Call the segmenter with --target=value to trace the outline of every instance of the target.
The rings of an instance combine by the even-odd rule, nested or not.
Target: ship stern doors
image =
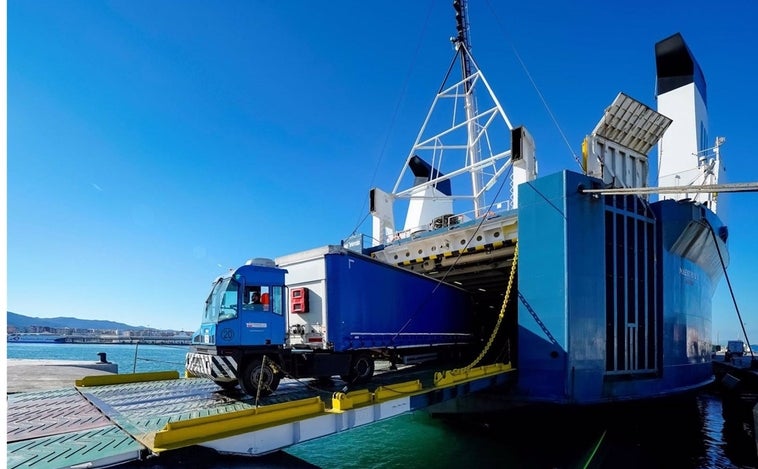
[[[656,269],[657,247],[655,221],[647,203],[636,196],[607,196],[605,211],[605,300],[606,322],[605,372],[607,377],[652,374],[657,373],[660,347],[659,283]]]

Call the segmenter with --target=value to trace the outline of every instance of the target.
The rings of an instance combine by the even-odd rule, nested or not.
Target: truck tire
[[[353,356],[351,362],[349,374],[340,376],[342,380],[347,382],[350,384],[365,384],[369,382],[373,375],[375,367],[374,361],[369,353],[361,353]]]
[[[236,388],[238,384],[238,381],[214,381],[216,384],[225,390],[232,390]]]
[[[255,397],[257,396],[264,397],[268,396],[276,390],[280,381],[280,377],[275,369],[268,363],[264,365],[261,359],[257,358],[250,361],[244,368],[239,380],[243,392],[250,396]],[[260,383],[260,391],[258,388]]]

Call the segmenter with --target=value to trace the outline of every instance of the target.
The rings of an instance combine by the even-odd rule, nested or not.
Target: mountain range
[[[7,326],[13,326],[17,328],[26,328],[32,326],[58,328],[87,329],[112,330],[136,330],[151,329],[143,326],[134,326],[118,322],[103,320],[91,320],[68,317],[42,318],[27,316],[7,311]]]

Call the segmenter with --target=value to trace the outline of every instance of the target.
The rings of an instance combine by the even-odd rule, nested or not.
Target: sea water
[[[355,469],[376,468],[481,468],[487,467],[542,468],[606,467],[611,468],[656,467],[689,468],[758,468],[751,410],[756,399],[728,397],[709,390],[691,398],[663,404],[652,403],[609,412],[582,411],[562,413],[547,410],[543,412],[489,414],[452,420],[434,417],[425,411],[416,411],[333,435],[295,445],[280,453],[255,458],[218,456],[208,450],[192,448],[164,453],[158,457],[124,466],[133,467],[275,468],[287,467]],[[119,373],[176,370],[183,374],[186,347],[175,346],[110,344],[7,344],[7,358],[98,361],[100,352],[106,353],[107,360],[118,364]]]
[[[185,364],[185,356],[188,350],[187,346],[128,344],[69,344],[47,343],[7,343],[7,359],[44,359],[53,360],[100,361],[99,353],[105,353],[107,361],[117,364],[119,374],[177,370],[183,376]]]

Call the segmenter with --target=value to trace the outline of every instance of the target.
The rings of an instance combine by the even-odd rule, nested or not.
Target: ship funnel
[[[414,175],[414,186],[411,192],[408,210],[406,216],[404,230],[412,232],[424,231],[429,229],[434,219],[441,217],[450,217],[453,213],[453,203],[450,180],[444,177],[442,173],[415,154],[407,163]]]
[[[402,233],[395,232],[394,225],[393,205],[395,200],[394,196],[374,187],[370,192],[370,209],[373,219],[373,245],[384,244],[400,238],[409,236],[415,233],[432,229],[441,223],[448,224],[453,216],[453,199],[450,179],[419,156],[414,155],[406,162],[414,177],[413,186],[409,193],[409,204]]]
[[[661,199],[671,198],[677,200],[688,198],[704,204],[716,212],[716,194],[687,192],[687,187],[709,184],[719,184],[725,182],[723,166],[720,161],[719,148],[724,139],[715,138],[713,145],[708,134],[708,120],[706,82],[702,70],[681,34],[677,33],[655,44],[657,79],[656,83],[657,107],[659,112],[671,118],[673,122],[665,133],[658,146],[658,185],[662,187],[682,186],[682,193],[661,195]]]
[[[408,164],[415,178],[414,182],[414,186],[419,186],[435,179],[441,178],[445,175],[440,172],[418,156],[414,155],[410,160]],[[450,181],[448,178],[435,183],[437,190],[444,194],[449,196],[452,194]]]

